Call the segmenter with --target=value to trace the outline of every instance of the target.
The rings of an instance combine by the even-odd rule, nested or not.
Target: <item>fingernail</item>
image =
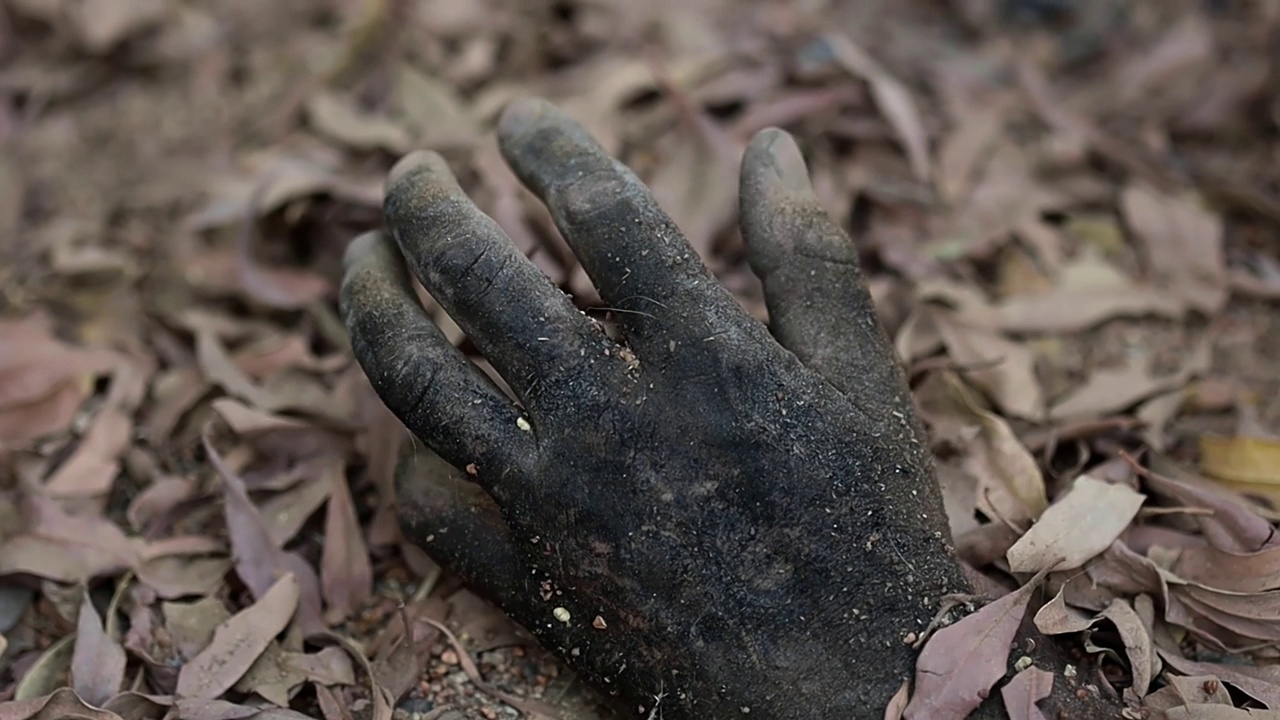
[[[508,136],[521,133],[525,130],[535,121],[544,115],[548,108],[548,104],[544,101],[537,98],[524,98],[511,102],[503,112],[498,124],[498,132],[503,135]]]
[[[780,185],[791,192],[805,194],[813,192],[806,164],[799,148],[790,134],[780,129],[771,128],[762,132],[769,134],[765,141],[767,150],[774,161],[772,165],[775,171]]]
[[[431,164],[434,154],[429,151],[419,150],[411,152],[396,162],[388,173],[386,185],[388,189],[401,178],[418,168]]]
[[[380,231],[369,231],[358,236],[350,241],[343,255],[343,267],[348,270],[375,249],[376,244],[380,241]]]

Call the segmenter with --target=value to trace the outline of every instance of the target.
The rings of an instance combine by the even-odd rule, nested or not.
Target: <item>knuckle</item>
[[[512,267],[512,256],[496,244],[471,236],[465,239],[444,244],[437,253],[434,264],[437,272],[447,281],[446,285],[455,286],[473,302],[482,298],[499,285]]]
[[[558,204],[565,220],[572,224],[598,222],[633,214],[637,208],[635,188],[613,169],[602,170],[584,175],[565,185],[558,195]]]

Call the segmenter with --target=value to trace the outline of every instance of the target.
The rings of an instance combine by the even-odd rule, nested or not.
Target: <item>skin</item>
[[[580,125],[543,100],[521,100],[508,107],[497,128],[502,153],[519,178],[544,202],[607,305],[614,309],[622,339],[613,339],[578,309],[466,198],[441,156],[426,151],[408,155],[390,172],[385,207],[387,231],[362,235],[349,247],[340,303],[355,354],[380,397],[430,453],[411,450],[400,463],[398,501],[404,534],[526,627],[581,674],[614,696],[627,717],[696,718],[883,718],[884,706],[913,672],[914,652],[903,639],[926,628],[943,594],[969,590],[951,554],[940,495],[907,386],[860,275],[855,244],[818,206],[796,142],[782,130],[765,129],[752,140],[741,163],[741,226],[754,270],[762,279],[771,320],[768,328],[750,317],[714,278],[634,173],[606,155]],[[434,296],[511,387],[514,403],[446,340],[413,295],[411,274]]]

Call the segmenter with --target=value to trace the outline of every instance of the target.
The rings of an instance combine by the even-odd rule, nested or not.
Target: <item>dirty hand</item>
[[[879,718],[888,699],[911,672],[911,651],[903,637],[924,627],[940,594],[963,587],[948,552],[943,510],[907,388],[859,274],[854,244],[817,204],[795,141],[781,130],[764,130],[751,141],[741,166],[741,224],[753,269],[763,280],[771,328],[754,321],[717,282],[637,177],[606,154],[579,125],[545,102],[525,99],[507,108],[497,127],[503,155],[522,181],[542,200],[616,319],[623,338],[613,339],[544,276],[464,194],[439,155],[423,152],[405,157],[391,172],[385,206],[388,233],[362,236],[348,250],[341,303],[356,357],[383,401],[418,439],[452,467],[446,474],[421,472],[419,455],[407,454],[397,489],[405,537],[457,572],[599,687],[613,691],[633,718]],[[516,405],[444,338],[415,297],[409,274],[420,280],[507,382],[519,401]]]

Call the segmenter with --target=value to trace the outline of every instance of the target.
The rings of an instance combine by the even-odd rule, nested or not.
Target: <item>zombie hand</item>
[[[770,128],[754,137],[741,164],[741,224],[753,269],[763,280],[771,328],[753,320],[715,279],[636,176],[606,154],[579,125],[545,102],[528,100],[509,106],[497,127],[503,154],[518,176],[545,204],[618,322],[620,341],[579,310],[466,197],[439,155],[423,152],[405,157],[390,174],[385,210],[388,233],[363,235],[349,248],[341,304],[356,356],[383,401],[424,444],[455,468],[446,478],[421,472],[412,452],[404,460],[398,489],[401,523],[407,537],[454,570],[598,686],[615,694],[632,717],[814,719],[881,718],[886,701],[911,673],[912,651],[903,638],[925,627],[941,594],[965,588],[950,556],[943,510],[907,388],[860,276],[854,244],[815,201],[800,152],[790,135]],[[438,300],[517,395],[514,403],[444,338],[415,298],[410,273]]]

